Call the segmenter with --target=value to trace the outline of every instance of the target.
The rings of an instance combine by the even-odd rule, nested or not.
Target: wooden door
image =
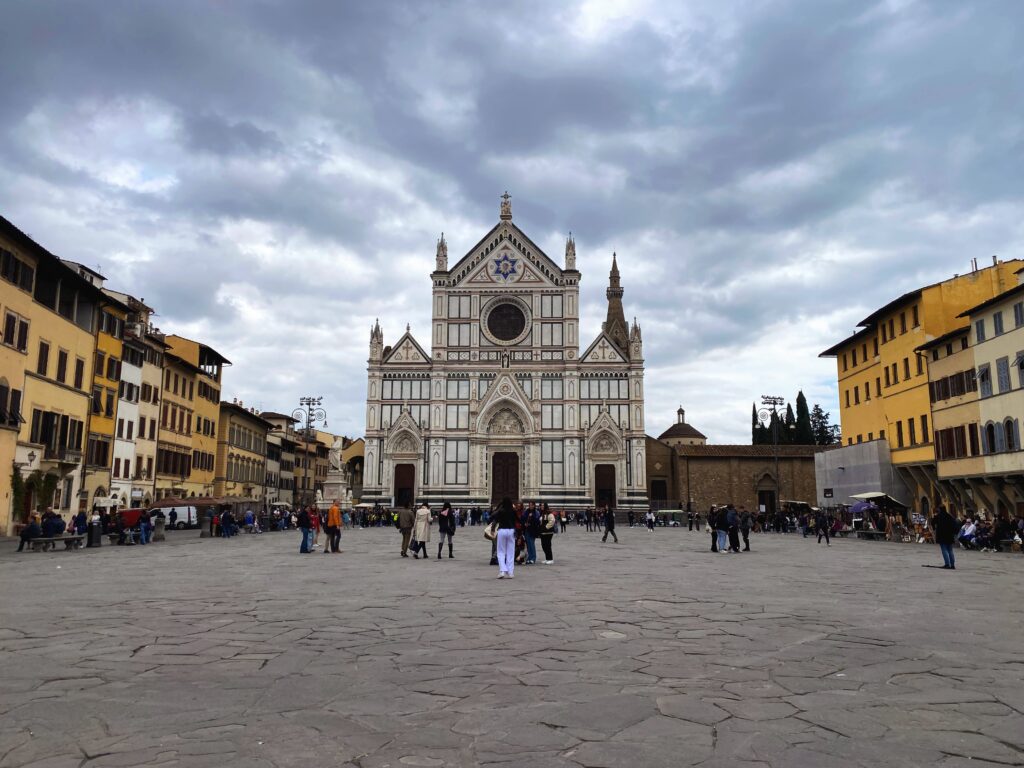
[[[519,457],[517,453],[511,452],[499,452],[492,455],[491,490],[491,506],[501,502],[503,498],[507,497],[514,502],[519,501]]]
[[[411,464],[400,464],[395,466],[394,471],[394,503],[397,508],[412,508],[414,500],[415,482],[415,467]]]
[[[615,469],[614,465],[608,464],[595,465],[595,504],[599,507],[616,508],[616,500]]]

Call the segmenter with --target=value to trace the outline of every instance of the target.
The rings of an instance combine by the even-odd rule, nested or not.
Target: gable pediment
[[[455,264],[448,272],[452,285],[469,284],[479,285],[483,284],[504,286],[519,283],[537,287],[545,285],[560,286],[563,270],[516,226],[509,221],[502,221],[490,230],[481,241]]]
[[[431,365],[430,357],[416,341],[408,330],[398,341],[383,360],[381,364],[400,364],[404,365],[413,364]]]
[[[629,362],[607,334],[602,332],[581,357],[580,364],[595,364],[624,363]]]
[[[534,431],[535,427],[531,413],[530,400],[514,376],[508,373],[502,373],[493,380],[480,404],[476,430],[480,432],[486,432],[491,419],[504,410],[511,410],[522,423],[526,432]]]

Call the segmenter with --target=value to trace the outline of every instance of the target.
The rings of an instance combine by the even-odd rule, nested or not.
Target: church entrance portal
[[[595,466],[595,501],[598,507],[616,508],[616,501],[615,469],[614,465],[606,464],[600,464]]]
[[[413,507],[415,486],[415,467],[411,464],[397,464],[394,469],[394,503],[397,508],[409,508]]]
[[[507,497],[514,502],[519,501],[519,457],[517,453],[511,452],[498,452],[493,454],[492,459],[491,486],[491,502],[492,506],[501,502],[503,498]]]

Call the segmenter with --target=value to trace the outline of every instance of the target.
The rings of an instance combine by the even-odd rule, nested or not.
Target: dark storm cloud
[[[88,264],[102,263],[114,287],[144,296],[159,309],[161,327],[204,336],[236,363],[227,378],[229,393],[277,410],[316,389],[335,403],[334,428],[361,431],[367,328],[379,315],[390,344],[409,322],[425,344],[429,336],[429,279],[436,236],[445,229],[453,258],[460,256],[494,223],[498,194],[510,188],[517,222],[558,261],[566,231],[576,233],[583,281],[584,332],[598,332],[611,251],[618,251],[629,313],[643,323],[648,369],[648,431],[658,433],[682,399],[692,420],[718,441],[746,438],[748,404],[766,388],[835,406],[833,366],[816,358],[870,310],[910,288],[964,271],[971,256],[1021,255],[1020,184],[1024,138],[1019,111],[1023,9],[1015,2],[952,6],[907,0],[830,2],[650,3],[622,12],[614,1],[559,4],[261,2],[222,4],[117,1],[93,4],[46,1],[5,6],[0,33],[0,197],[3,213],[57,252]]]

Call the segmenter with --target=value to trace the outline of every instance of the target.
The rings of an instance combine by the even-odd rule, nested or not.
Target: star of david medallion
[[[514,276],[519,274],[517,269],[518,259],[510,257],[509,253],[504,253],[494,260],[495,266],[493,273],[495,277],[503,281],[507,282]]]

